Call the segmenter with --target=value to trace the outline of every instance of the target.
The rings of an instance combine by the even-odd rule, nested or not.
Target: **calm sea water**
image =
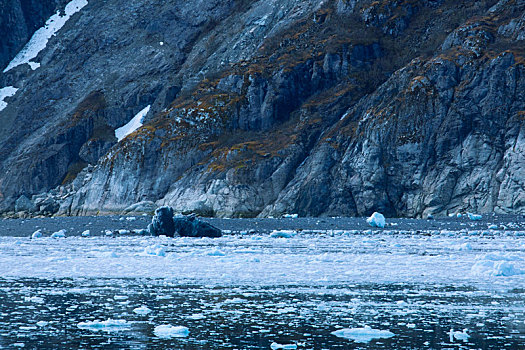
[[[270,349],[271,343],[296,344],[301,349],[525,349],[525,289],[517,288],[503,294],[477,290],[469,287],[395,284],[366,284],[313,287],[296,285],[266,287],[181,285],[161,279],[71,279],[51,280],[30,278],[26,279],[0,279],[0,347],[8,349],[16,348],[35,349],[151,349],[155,348],[176,349]],[[363,327],[389,330],[396,335],[388,339],[379,339],[366,343],[359,343],[332,335],[339,328]],[[79,329],[78,322],[124,318],[130,327],[109,331]],[[180,325],[190,328],[189,336],[184,338],[161,339],[153,333],[154,327],[161,324]],[[450,340],[450,328],[457,330],[467,329],[470,338],[466,341]],[[152,310],[148,315],[138,315],[132,311],[143,304]],[[40,321],[49,322],[43,326],[36,325]]]

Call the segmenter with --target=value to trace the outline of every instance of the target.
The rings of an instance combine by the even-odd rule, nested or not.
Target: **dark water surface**
[[[273,342],[281,344],[296,344],[301,349],[525,349],[525,289],[516,289],[504,294],[493,293],[466,287],[429,286],[397,284],[371,284],[317,287],[305,286],[282,286],[253,288],[244,286],[211,286],[177,285],[164,280],[114,279],[47,280],[43,279],[0,279],[0,348],[57,349],[154,349],[269,349]],[[368,343],[359,343],[332,335],[338,328],[362,327],[364,325],[389,330],[395,334],[393,338],[372,340]],[[110,331],[80,329],[77,323],[94,320],[124,319],[130,323],[129,328]],[[189,328],[190,334],[185,338],[161,339],[153,334],[154,327],[161,324],[182,325]],[[451,328],[458,330],[468,329],[469,341],[451,340],[449,333]],[[132,311],[143,304],[152,310],[147,316],[138,315]],[[36,326],[38,321],[49,322],[44,326]]]

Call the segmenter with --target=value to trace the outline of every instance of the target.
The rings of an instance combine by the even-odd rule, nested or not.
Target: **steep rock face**
[[[31,74],[21,69],[2,78],[19,84],[21,89],[0,115],[5,125],[2,136],[2,165],[11,172],[0,177],[1,210],[8,210],[21,195],[30,196],[63,183],[49,194],[65,214],[116,213],[137,202],[152,201],[174,207],[176,211],[223,216],[279,215],[288,211],[306,215],[366,215],[377,210],[389,215],[418,216],[466,210],[525,213],[523,62],[523,1],[303,1],[281,0],[269,1],[166,2],[160,5],[142,1],[91,1],[39,56],[43,66]],[[152,106],[143,127],[118,143],[111,132],[148,104]],[[36,104],[41,118],[23,132],[19,126],[27,122]],[[100,29],[100,12],[111,17],[112,29]],[[9,174],[20,173],[29,168],[28,176],[18,180]],[[98,36],[84,34],[85,27],[99,32]],[[193,11],[196,5],[203,9],[198,14]],[[38,90],[47,83],[52,89]],[[135,33],[131,41],[124,33]]]
[[[3,70],[9,62],[23,47],[38,28],[42,27],[47,19],[55,12],[64,6],[66,0],[2,0],[0,3],[0,70]]]

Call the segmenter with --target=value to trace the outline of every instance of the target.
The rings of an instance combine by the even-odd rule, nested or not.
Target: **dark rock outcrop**
[[[221,230],[204,221],[198,219],[194,216],[180,217],[173,218],[174,213],[172,208],[168,206],[164,206],[155,210],[155,214],[152,219],[152,223],[148,225],[148,230],[151,235],[158,236],[163,235],[169,237],[173,237],[176,235],[182,237],[203,237],[216,238],[222,236]]]
[[[152,219],[152,222],[148,226],[148,230],[151,235],[158,236],[163,235],[169,237],[174,237],[175,231],[175,227],[173,217],[174,213],[172,208],[168,206],[164,206],[159,208],[155,210],[155,214]]]
[[[187,217],[178,217],[174,218],[174,222],[175,230],[181,237],[203,237],[215,238],[223,236],[221,230],[206,222],[198,219],[193,216],[189,216]]]

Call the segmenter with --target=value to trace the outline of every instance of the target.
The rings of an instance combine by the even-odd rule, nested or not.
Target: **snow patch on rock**
[[[61,16],[59,11],[48,19],[43,27],[37,30],[26,45],[22,49],[13,59],[4,70],[4,73],[17,66],[28,63],[33,70],[37,69],[40,65],[39,63],[31,62],[47,45],[49,39],[53,36],[62,28],[72,15],[79,11],[88,4],[88,0],[72,0],[65,7],[64,16]]]
[[[10,97],[14,95],[18,90],[19,89],[12,86],[6,86],[8,87],[1,88],[0,91],[0,111],[1,111],[7,107],[8,103],[3,101],[6,97]]]
[[[128,123],[121,127],[115,130],[115,135],[119,142],[135,131],[143,125],[143,120],[145,116],[146,116],[150,109],[151,105],[148,105],[134,116]]]

